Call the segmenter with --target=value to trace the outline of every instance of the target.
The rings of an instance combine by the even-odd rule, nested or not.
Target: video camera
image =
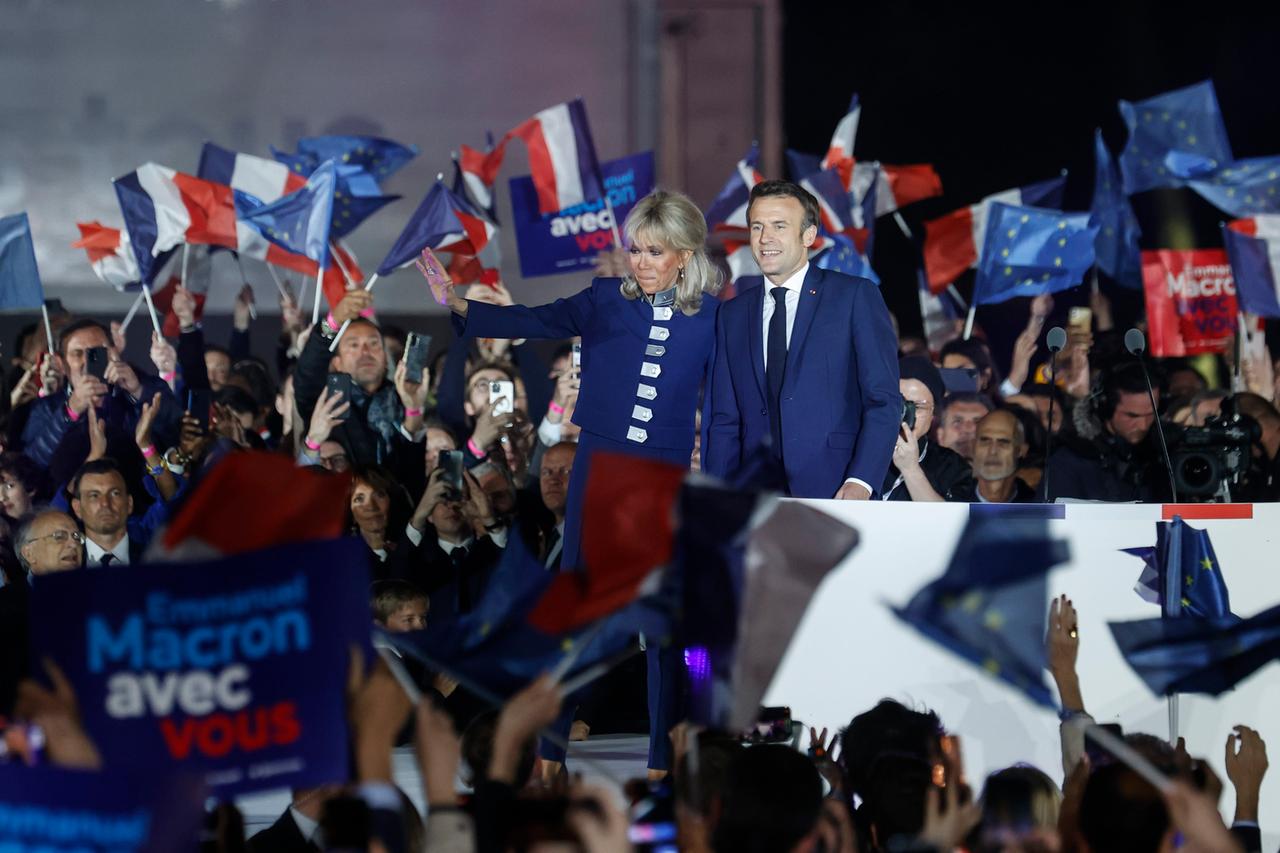
[[[1179,498],[1199,502],[1231,501],[1231,485],[1238,484],[1250,466],[1252,445],[1260,438],[1260,428],[1253,419],[1237,411],[1234,398],[1223,399],[1221,414],[1209,420],[1204,426],[1169,430],[1168,439],[1172,471]]]

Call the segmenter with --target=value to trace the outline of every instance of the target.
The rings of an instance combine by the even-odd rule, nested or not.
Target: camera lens
[[[1182,482],[1183,490],[1197,494],[1212,490],[1216,487],[1217,475],[1216,466],[1209,457],[1199,454],[1185,456],[1179,468],[1179,478]]]

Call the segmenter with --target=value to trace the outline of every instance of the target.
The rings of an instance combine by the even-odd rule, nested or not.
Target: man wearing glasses
[[[72,516],[57,510],[48,509],[38,512],[19,528],[15,541],[15,548],[20,564],[32,576],[81,568],[84,564],[84,538]]]
[[[927,502],[955,501],[964,502],[975,500],[976,486],[969,463],[961,456],[929,439],[934,414],[946,391],[940,373],[928,359],[917,356],[902,358],[899,363],[899,386],[904,402],[904,412],[892,459],[881,493],[883,500]]]

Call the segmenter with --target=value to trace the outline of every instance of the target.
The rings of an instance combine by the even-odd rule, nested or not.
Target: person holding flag
[[[458,334],[466,338],[581,338],[581,389],[572,419],[582,430],[569,484],[561,563],[567,570],[584,570],[579,549],[584,495],[594,453],[620,453],[689,466],[692,454],[700,389],[710,377],[721,274],[705,255],[706,222],[699,208],[683,194],[658,190],[639,201],[623,225],[630,271],[622,278],[597,278],[579,294],[540,307],[500,306],[463,299],[449,286],[447,298]],[[660,713],[651,725],[650,770],[668,771],[670,757]],[[674,675],[663,666],[664,677],[650,681],[651,693]],[[489,448],[467,447],[476,456]]]

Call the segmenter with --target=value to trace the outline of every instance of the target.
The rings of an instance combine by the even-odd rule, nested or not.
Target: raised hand
[[[116,350],[122,352],[126,349],[125,326],[119,321],[112,321],[110,324],[110,335],[112,343]]]
[[[455,780],[461,760],[461,741],[448,714],[437,708],[429,701],[423,701],[417,706],[415,747],[427,802],[434,807],[455,805],[456,801]]]
[[[152,436],[152,428],[161,405],[161,393],[157,392],[149,403],[143,404],[135,431],[135,440],[140,450],[149,447],[154,447]]]
[[[342,423],[342,416],[350,410],[350,402],[342,399],[343,395],[336,393],[330,395],[327,387],[323,388],[311,416],[309,428],[306,438],[310,446],[317,447],[329,438],[333,430]]]
[[[1263,778],[1269,766],[1265,743],[1257,731],[1244,725],[1236,725],[1227,738],[1225,752],[1226,773],[1236,792],[1236,808],[1235,821],[1258,821],[1260,790]]]
[[[177,357],[175,348],[158,332],[153,331],[150,352],[151,359],[161,377],[172,376],[176,373]],[[177,380],[166,380],[173,387],[172,383]]]
[[[34,380],[37,367],[33,365],[25,370],[22,376],[10,393],[11,410],[16,409],[37,397],[37,392]]]
[[[461,316],[467,316],[467,301],[457,295],[455,287],[445,267],[429,248],[424,248],[419,258],[415,259],[415,265],[427,280],[433,298],[437,303],[450,309]]]
[[[174,289],[170,310],[178,318],[181,329],[189,329],[195,325],[196,300],[193,294],[183,286],[177,285]]]
[[[44,658],[43,665],[53,690],[46,689],[32,680],[23,681],[19,686],[15,709],[18,717],[29,720],[42,728],[45,734],[47,754],[53,763],[63,767],[82,769],[101,769],[102,759],[95,745],[81,725],[77,699],[74,689],[60,669],[52,660]]]
[[[250,285],[245,283],[237,294],[233,306],[233,323],[236,330],[245,331],[249,329],[251,319],[256,317],[253,291]]]
[[[554,722],[559,714],[563,698],[558,685],[549,676],[544,674],[510,699],[502,709],[495,730],[489,770],[489,779],[517,786],[524,781],[515,779],[515,771],[525,744],[539,731]]]
[[[1084,705],[1076,669],[1079,644],[1078,615],[1070,599],[1065,594],[1052,599],[1047,619],[1046,648],[1049,669],[1058,687],[1063,709],[1070,711],[1084,711]]]
[[[95,409],[91,406],[88,410],[88,431],[90,443],[90,449],[85,461],[90,462],[103,458],[106,454],[107,448],[107,439],[105,429],[105,422],[99,419]]]
[[[423,419],[423,415],[430,389],[430,378],[429,371],[424,367],[421,382],[413,382],[408,379],[407,362],[403,357],[397,365],[394,375],[394,381],[397,392],[402,404],[406,411],[406,423],[412,420],[414,424],[413,428],[406,427],[410,432],[414,432]],[[419,413],[416,417],[410,418],[408,413],[415,410]]]
[[[116,385],[123,389],[132,397],[136,399],[142,391],[141,383],[132,367],[120,357],[119,353],[115,351],[109,351],[109,361],[104,376],[107,383]]]

